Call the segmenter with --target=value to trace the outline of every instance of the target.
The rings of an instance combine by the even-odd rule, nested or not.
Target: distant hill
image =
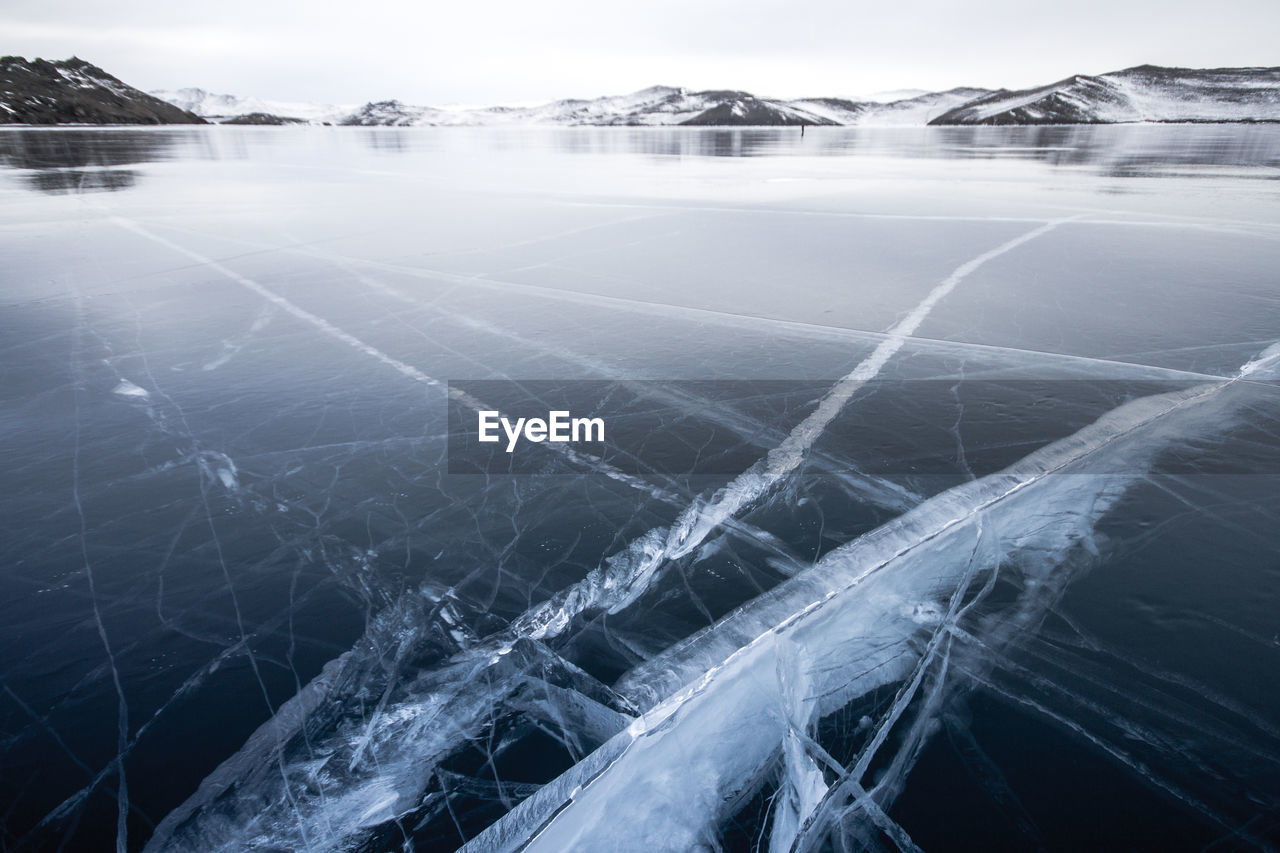
[[[740,90],[691,91],[683,88],[656,86],[625,95],[555,101],[535,107],[496,107],[456,110],[408,105],[396,100],[368,103],[336,123],[355,125],[425,126],[518,124],[576,126],[796,126],[849,125],[923,126],[928,120],[978,96],[988,94],[988,90],[967,88],[922,95],[888,103],[834,98],[781,99],[760,97]]]
[[[1084,124],[1135,122],[1211,122],[1280,121],[1280,68],[1234,68],[1202,70],[1145,65],[1097,76],[1077,75],[1043,87],[1016,91],[1000,90],[962,104],[929,121],[935,125],[1005,125]]]
[[[713,106],[679,123],[694,126],[789,126],[804,125],[838,125],[843,123],[832,118],[788,102],[758,98],[746,92],[701,92]]]
[[[343,124],[374,125],[482,125],[505,124],[618,126],[689,125],[765,125],[836,124],[841,123],[783,101],[759,98],[746,92],[726,90],[695,92],[673,87],[655,86],[631,94],[590,99],[564,99],[533,107],[499,107],[453,110],[408,105],[398,101],[384,101],[367,104],[339,122]]]
[[[215,122],[248,124],[313,123],[337,123],[354,111],[354,106],[271,100],[216,93],[194,87],[175,90],[152,90],[150,94],[178,107]]]
[[[605,126],[877,126],[1090,124],[1143,122],[1280,122],[1280,68],[1185,69],[1145,65],[1095,76],[1077,75],[1044,86],[1020,90],[958,88],[940,92],[901,91],[868,99],[830,97],[778,99],[736,90],[695,90],[659,85],[624,95],[553,101],[539,106],[450,108],[413,105],[396,100],[377,101],[358,106],[276,101],[214,93],[196,87],[143,93],[77,57],[57,62],[7,57],[0,59],[0,122],[39,124],[87,123],[155,124],[159,123],[320,124],[368,126],[476,126],[499,125]]]
[[[205,124],[205,119],[130,86],[100,68],[76,57],[58,61],[7,56],[0,58],[0,123],[47,124]]]
[[[1144,122],[1241,122],[1280,121],[1280,68],[1181,69],[1146,65],[1096,76],[1078,75],[1041,87],[1022,90],[989,90],[969,87],[919,94],[887,101],[830,97],[787,99],[768,98],[737,90],[692,91],[659,85],[627,95],[555,101],[535,107],[495,107],[451,110],[386,101],[367,104],[335,122],[343,124],[415,126],[512,124],[614,126],[618,125],[761,126],[816,125],[873,126],[1090,124]]]

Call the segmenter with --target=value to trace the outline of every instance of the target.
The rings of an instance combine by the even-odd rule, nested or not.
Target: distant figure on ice
[[[805,124],[803,123],[800,125],[801,129],[801,136],[803,137],[805,133]]]

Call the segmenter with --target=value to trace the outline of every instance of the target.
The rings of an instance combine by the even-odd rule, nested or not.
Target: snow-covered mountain
[[[373,126],[480,126],[509,124],[567,126],[758,126],[835,125],[880,126],[1077,124],[1133,122],[1213,122],[1280,121],[1280,68],[1233,68],[1200,70],[1146,65],[1096,76],[1077,75],[1043,87],[1015,91],[960,88],[930,94],[908,89],[854,100],[835,97],[780,99],[734,90],[694,90],[658,85],[629,94],[586,99],[559,100],[538,106],[430,107],[389,100],[355,106],[271,100],[214,93],[196,87],[143,93],[76,57],[59,62],[6,57],[0,60],[0,123],[162,123],[207,121],[243,124],[309,123]]]
[[[895,101],[873,105],[859,120],[857,124],[875,126],[918,126],[927,124],[935,118],[965,103],[989,94],[989,90],[969,87],[961,87],[942,92],[928,93]]]
[[[367,105],[341,123],[416,125],[491,124],[761,126],[800,125],[907,126],[989,124],[1005,125],[1146,122],[1211,122],[1280,121],[1280,67],[1199,70],[1140,66],[1097,76],[1078,75],[1043,87],[1018,91],[965,88],[916,95],[886,102],[835,98],[775,99],[732,90],[691,91],[668,87],[654,87],[630,94],[589,100],[561,100],[537,107],[444,110],[386,102]]]
[[[828,119],[834,124],[888,127],[922,126],[946,112],[980,97],[990,94],[989,90],[970,88],[957,88],[945,92],[921,94],[888,102],[867,102],[828,98],[806,99],[790,102],[794,106]]]
[[[743,91],[723,90],[693,92],[680,88],[656,86],[628,94],[587,100],[577,99],[560,100],[533,107],[495,107],[451,110],[407,105],[397,101],[386,101],[367,104],[343,120],[343,124],[378,125],[480,125],[507,124],[617,126],[704,125],[826,125],[843,123],[793,102],[762,98]]]
[[[1235,68],[1202,70],[1144,65],[1116,72],[1094,76],[1077,75],[1040,88],[1016,91],[1000,90],[961,104],[928,122],[937,125],[977,125],[1078,124],[1136,122],[1205,122],[1280,121],[1280,68]]]
[[[839,125],[839,121],[795,103],[757,97],[749,93],[736,91],[698,92],[698,96],[709,106],[697,114],[679,122],[684,125],[703,126],[762,125]]]
[[[505,107],[469,108],[442,108],[410,105],[397,100],[388,100],[368,103],[340,118],[333,123],[352,126],[478,126],[519,122],[536,124],[547,122],[527,121],[523,110]]]
[[[173,105],[207,119],[218,121],[250,116],[276,117],[314,123],[336,123],[354,111],[354,105],[338,105],[272,100],[215,93],[199,88],[190,87],[174,90],[152,90],[150,94]]]
[[[452,111],[387,102],[367,105],[343,123],[419,125],[488,124],[511,123],[565,125],[692,125],[715,126],[823,125],[902,126],[986,124],[1078,124],[1134,122],[1209,122],[1280,121],[1280,68],[1182,69],[1146,65],[1097,76],[1078,75],[1046,86],[1019,91],[960,88],[885,101],[829,98],[774,99],[734,90],[691,91],[658,86],[627,95],[585,100],[560,100],[539,107],[495,108]]]
[[[664,86],[654,86],[628,94],[603,97],[589,100],[577,99],[558,100],[536,107],[505,109],[502,115],[502,120],[548,124],[625,125],[664,125],[679,124],[694,118],[722,102],[711,93],[689,91],[683,88]]]
[[[76,57],[58,61],[7,56],[0,58],[0,123],[43,124],[145,124],[204,123],[198,116],[127,85],[98,67]]]
[[[395,100],[369,103],[335,123],[354,125],[434,126],[514,124],[612,126],[772,126],[823,125],[920,126],[955,107],[986,94],[988,90],[965,88],[926,94],[886,103],[829,98],[781,99],[760,97],[747,92],[734,90],[693,91],[657,85],[631,94],[586,100],[574,99],[556,101],[533,107],[493,107],[478,109],[444,109],[409,105]]]

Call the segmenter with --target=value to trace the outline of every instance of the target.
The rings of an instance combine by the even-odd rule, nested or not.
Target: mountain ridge
[[[1097,75],[1076,74],[1042,86],[1019,89],[955,88],[941,92],[898,91],[890,101],[823,97],[782,99],[729,89],[698,90],[656,85],[629,94],[557,100],[534,106],[438,107],[415,105],[396,100],[372,101],[358,106],[282,101],[215,93],[198,88],[141,92],[78,57],[54,62],[3,56],[0,60],[0,123],[51,124],[152,124],[159,123],[316,124],[360,126],[486,126],[490,125],[747,127],[754,126],[902,126],[1097,124],[1145,122],[1280,122],[1280,66],[1200,69],[1146,64]]]
[[[246,123],[250,115],[274,117],[273,124],[299,122],[353,126],[478,126],[512,124],[575,126],[848,126],[917,126],[942,113],[991,90],[968,87],[917,95],[892,101],[856,100],[833,97],[786,99],[763,97],[741,90],[724,89],[693,91],[686,88],[657,85],[622,95],[562,99],[535,106],[499,106],[458,108],[411,105],[396,99],[369,102],[342,113],[333,105],[295,104],[211,93],[202,89],[156,90],[152,94],[195,112],[216,123]],[[284,107],[272,112],[272,104]]]
[[[1101,124],[1148,122],[1223,122],[1280,121],[1280,67],[1257,67],[1202,69],[1157,66],[1148,64],[1099,75],[1074,75],[1044,86],[1020,90],[998,90],[959,106],[930,121],[934,125],[992,125]]]
[[[31,60],[16,56],[2,56],[0,60],[0,124],[206,124],[203,118],[130,86],[93,64],[74,56],[64,60],[50,61],[38,58]]]
[[[397,100],[370,102],[329,123],[369,126],[435,126],[517,124],[585,126],[793,126],[798,125],[885,126],[1100,124],[1144,122],[1280,122],[1280,68],[1260,67],[1197,69],[1146,64],[1098,75],[1077,74],[1046,85],[1017,90],[959,87],[940,92],[925,92],[889,101],[824,97],[784,99],[760,96],[743,90],[693,90],[657,85],[628,94],[588,99],[563,99],[536,106],[454,109],[409,105]],[[246,106],[259,101],[244,99]]]

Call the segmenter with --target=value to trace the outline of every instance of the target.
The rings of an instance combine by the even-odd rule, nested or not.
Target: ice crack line
[[[532,348],[619,382],[636,378],[600,359],[585,356],[561,343],[525,337],[511,330],[464,313],[435,305],[451,288],[428,299],[411,295],[378,279],[360,273],[354,266],[370,262],[309,248],[310,243],[286,232],[290,244],[278,249],[335,264],[370,289],[403,303],[417,307],[432,307],[451,322]],[[764,433],[775,441],[782,430],[757,421],[748,420],[734,410],[682,392],[645,388],[644,394],[676,407],[683,407],[701,418],[713,420],[744,439],[752,441]],[[844,460],[826,459],[831,472],[848,484],[859,487],[871,500],[897,509],[920,502],[921,498],[887,479],[870,477]],[[266,242],[236,239],[241,243],[269,251],[277,248]],[[426,336],[398,314],[390,314],[392,318],[417,334]],[[169,228],[200,236],[199,232],[168,224]],[[422,272],[413,268],[398,269],[401,274]],[[464,358],[470,358],[452,347],[451,352]],[[876,332],[875,339],[883,338],[883,333]],[[486,280],[474,279],[483,284]]]
[[[986,263],[1080,216],[1073,216],[1047,223],[1002,244],[962,264],[934,288],[902,319],[892,327],[873,351],[829,391],[812,413],[794,428],[787,437],[762,460],[719,491],[708,506],[690,507],[673,527],[666,541],[665,558],[676,559],[697,548],[713,530],[759,498],[801,464],[812,445],[863,385],[878,376],[888,362],[906,343],[940,301],[950,293],[967,277]],[[610,609],[615,611],[631,602],[638,593],[632,592]],[[640,577],[640,587],[645,586],[648,577]]]
[[[87,543],[88,530],[80,489],[81,423],[80,395],[81,389],[79,341],[85,324],[81,302],[77,299],[77,326],[73,342],[71,370],[74,407],[74,444],[72,464],[72,497],[79,521],[79,542],[85,576],[87,580],[95,625],[105,651],[117,699],[117,753],[114,762],[118,778],[117,796],[116,853],[126,853],[128,845],[127,830],[127,819],[129,811],[128,787],[124,761],[129,744],[129,724],[128,707],[117,662],[104,622],[99,602],[97,586]]]
[[[683,830],[690,837],[712,831],[723,804],[745,788],[744,778],[763,779],[794,723],[787,684],[772,673],[811,673],[802,695],[813,700],[814,721],[837,706],[824,706],[833,695],[842,703],[900,679],[905,685],[843,782],[830,788],[824,812],[805,826],[791,851],[806,851],[818,840],[826,820],[845,812],[844,801],[876,819],[876,811],[910,769],[941,706],[956,622],[994,587],[996,564],[1029,556],[1040,565],[1028,567],[1026,603],[1005,619],[1004,630],[1016,631],[1070,581],[1072,573],[1061,569],[1080,546],[1090,550],[1089,533],[1134,483],[1142,481],[1164,449],[1223,431],[1251,401],[1234,397],[1213,408],[1208,403],[1235,383],[1274,377],[1280,370],[1279,344],[1247,363],[1234,380],[1129,401],[1077,432],[1036,451],[1002,471],[952,488],[891,522],[828,553],[812,570],[764,596],[643,665],[646,671],[682,688],[657,694],[650,708],[601,749],[597,763],[573,768],[485,830],[463,849],[562,849],[567,837],[582,848],[617,828],[596,818],[620,807],[644,773],[669,766],[674,755],[689,768],[681,790],[667,800],[661,785],[650,786],[657,798],[644,815],[663,826],[645,826],[657,838]],[[918,620],[884,609],[884,601],[937,596],[950,585],[950,604],[914,669],[869,674],[910,649]],[[939,668],[913,722],[883,775],[869,791],[860,782],[889,733],[925,685],[927,668]],[[1101,452],[1132,468],[1086,484],[1047,478]],[[990,567],[986,586],[966,604],[965,597],[978,572]],[[975,539],[966,560],[959,553],[966,525]],[[877,573],[883,580],[860,595],[850,593]],[[630,698],[624,682],[638,683],[635,668],[614,687]],[[1186,800],[1229,829],[1240,830],[1191,799]],[[1146,775],[1140,761],[1114,751],[1115,756]],[[726,737],[734,728],[753,731],[750,739]],[[982,542],[985,529],[993,529],[997,539]]]
[[[444,391],[452,398],[475,410],[492,408],[459,389],[451,389],[443,382],[363,341],[251,279],[238,273],[215,260],[157,235],[132,220],[118,216],[110,216],[110,222],[186,256],[236,282],[297,318],[355,349],[393,368],[407,378]],[[565,445],[548,443],[547,447],[560,453],[574,463],[595,471],[650,495],[656,499],[671,502],[676,500],[675,496],[615,468],[593,456],[573,450]]]
[[[331,336],[395,369],[405,376],[433,387],[444,387],[440,381],[362,341],[298,305],[214,260],[166,239],[146,229],[137,223],[124,217],[112,216],[111,221],[115,224],[188,257],[238,283],[294,316],[314,326]]]
[[[1006,242],[960,265],[931,291],[902,319],[892,326],[875,350],[832,388],[809,416],[799,423],[775,449],[720,490],[707,503],[697,502],[687,507],[669,528],[654,528],[633,542],[629,548],[592,571],[586,578],[526,612],[511,625],[516,633],[539,640],[560,634],[577,614],[592,608],[605,608],[611,613],[621,612],[643,594],[666,563],[694,551],[719,527],[731,521],[749,505],[758,500],[800,465],[815,442],[862,385],[875,378],[920,326],[935,306],[967,277],[984,264],[1081,216],[1077,215],[1049,222]]]
[[[621,607],[641,593],[665,560],[695,548],[714,528],[700,525],[707,504],[687,505],[675,526],[651,530],[582,581],[528,611],[499,636],[473,650],[455,664],[477,672],[486,672],[522,638],[544,638],[562,632],[576,615],[591,607]],[[815,412],[803,421],[769,457],[743,476],[751,480],[732,501],[720,492],[710,505],[723,513],[719,524],[737,524],[734,514],[761,495],[800,464],[804,454],[853,393],[847,380],[831,390]],[[1057,221],[1036,228],[961,265],[928,293],[923,301],[891,328],[875,351],[845,379],[865,381],[875,376],[906,342],[940,300],[982,264],[1058,226]],[[136,223],[116,219],[117,224],[179,252],[223,274],[292,314],[360,351],[373,356],[415,380],[442,384],[373,348],[252,281],[211,260],[154,235]],[[403,771],[400,787],[402,795],[412,800],[425,787],[428,768],[449,745],[432,746],[425,727],[413,727],[402,733],[389,733],[382,755],[393,745],[403,754],[420,755],[422,768]],[[172,828],[202,812],[214,824],[219,819],[204,811],[215,795],[207,795],[170,814],[152,845],[175,844]],[[477,729],[479,715],[489,706],[465,704],[448,710],[450,727],[460,738]],[[434,690],[417,705],[428,708],[445,707],[470,688],[460,681]],[[302,807],[305,814],[321,808],[315,795],[307,793]],[[351,785],[353,791],[369,791],[379,777],[373,776]],[[364,832],[362,825],[343,828],[344,836]],[[372,755],[361,763],[370,768],[377,767],[378,755]],[[844,390],[843,399],[831,401]],[[295,711],[283,715],[287,721]]]

